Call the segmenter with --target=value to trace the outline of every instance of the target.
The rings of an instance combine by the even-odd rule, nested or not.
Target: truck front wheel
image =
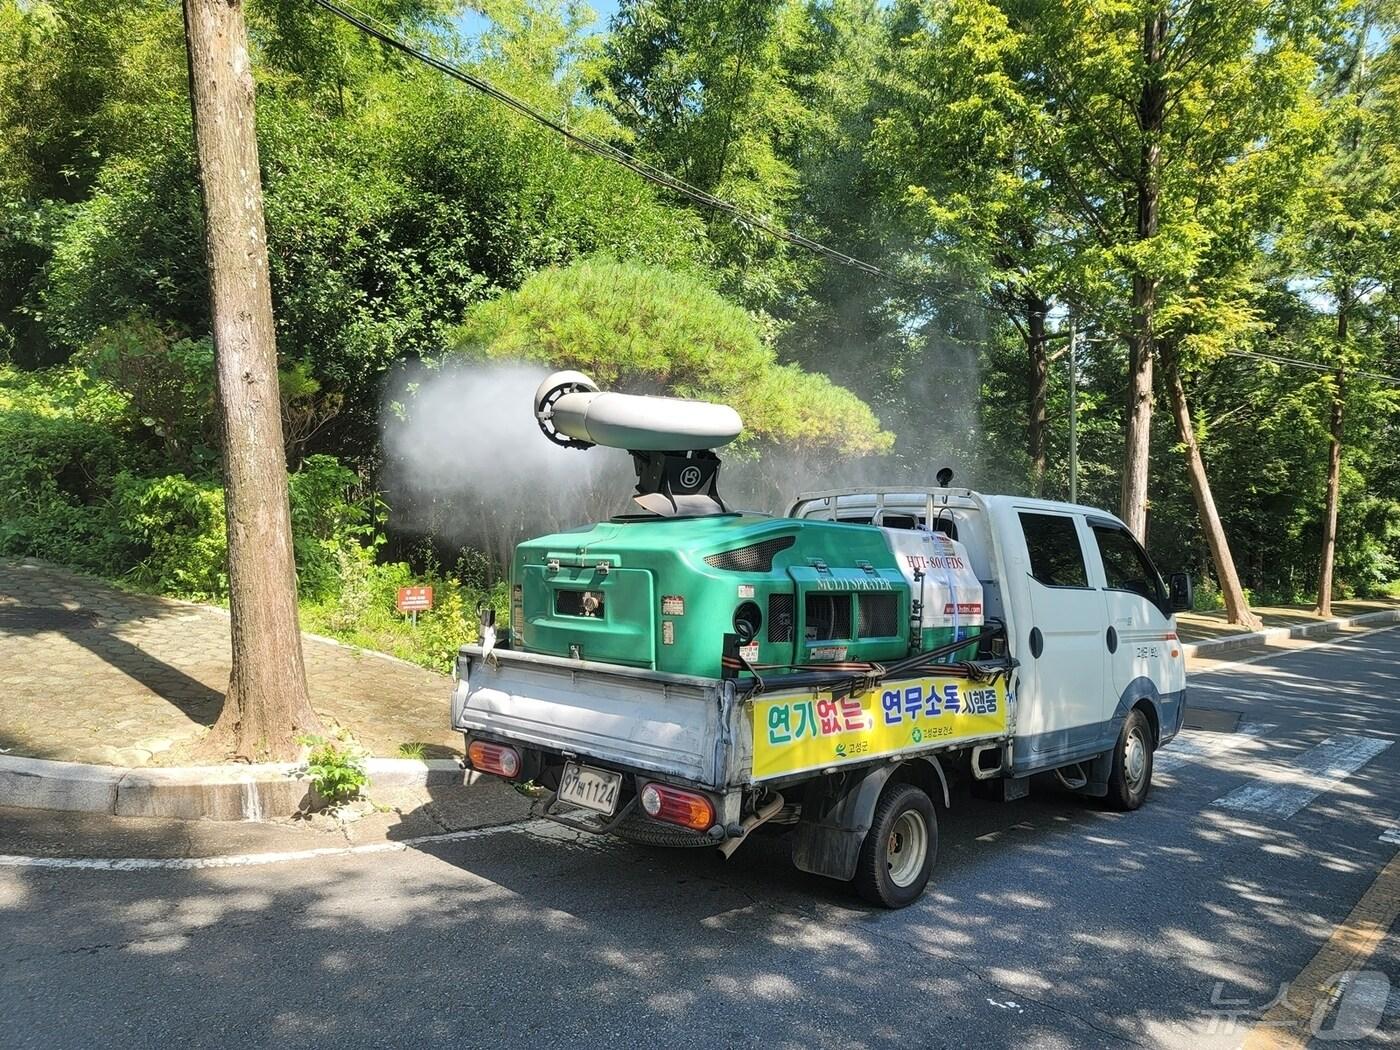
[[[882,794],[860,852],[856,874],[852,884],[860,896],[871,903],[892,909],[907,906],[921,895],[929,879],[937,855],[938,833],[936,814],[929,796],[916,785],[897,782]]]

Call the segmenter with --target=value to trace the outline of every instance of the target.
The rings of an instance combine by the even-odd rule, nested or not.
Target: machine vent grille
[[[771,572],[773,559],[776,554],[791,547],[795,541],[794,536],[782,536],[705,557],[705,563],[714,568],[730,571],[753,572]]]
[[[858,598],[859,628],[858,637],[864,638],[893,636],[899,634],[898,617],[898,595],[894,593],[859,593]]]
[[[792,643],[795,633],[795,596],[787,593],[775,593],[769,595],[767,620],[768,626],[767,640],[771,643]]]
[[[851,638],[852,596],[850,592],[808,592],[805,597],[805,640],[810,641],[842,640]]]

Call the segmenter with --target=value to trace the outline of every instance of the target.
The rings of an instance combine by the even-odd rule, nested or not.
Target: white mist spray
[[[384,485],[396,531],[486,550],[499,566],[506,564],[515,544],[522,538],[599,520],[628,509],[635,475],[627,453],[609,449],[571,450],[551,443],[541,432],[532,413],[532,396],[549,369],[531,365],[463,363],[432,369],[421,366],[406,367],[389,386],[392,393],[380,416],[385,460]]]

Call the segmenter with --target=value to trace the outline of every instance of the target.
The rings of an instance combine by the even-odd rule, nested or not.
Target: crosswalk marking
[[[1340,735],[1328,739],[1296,757],[1294,761],[1280,768],[1277,778],[1255,780],[1214,801],[1213,806],[1283,818],[1291,817],[1321,794],[1335,787],[1391,745],[1391,741],[1362,736]]]
[[[1243,723],[1232,733],[1193,731],[1183,732],[1154,756],[1154,773],[1170,772],[1197,761],[1218,757],[1243,746],[1251,740],[1265,735],[1276,726],[1265,723]]]

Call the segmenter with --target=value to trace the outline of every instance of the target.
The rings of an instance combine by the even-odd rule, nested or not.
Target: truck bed
[[[460,650],[452,709],[453,728],[583,757],[626,768],[644,770],[717,790],[740,783],[749,752],[737,731],[740,715],[733,682],[686,676],[500,649],[485,659],[479,646],[465,646]]]
[[[631,770],[644,771],[718,791],[764,782],[785,782],[835,769],[885,762],[891,758],[1006,740],[1014,724],[1014,695],[1003,678],[981,683],[949,671],[887,681],[861,694],[833,691],[831,684],[778,687],[748,698],[749,683],[687,676],[501,649],[485,658],[479,646],[464,646],[459,655],[452,711],[453,728]]]

